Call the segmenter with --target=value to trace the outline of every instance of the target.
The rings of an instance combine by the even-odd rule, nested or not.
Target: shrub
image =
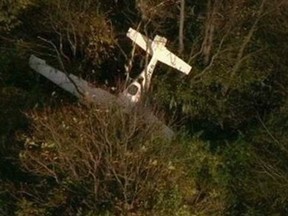
[[[12,30],[14,28],[22,22],[19,19],[19,15],[22,13],[33,4],[33,0],[6,0],[0,2],[0,32],[8,32]]]
[[[146,125],[142,115],[132,112],[129,116],[118,109],[113,108],[105,110],[100,110],[95,107],[89,109],[78,106],[64,107],[58,110],[46,109],[42,112],[32,112],[33,130],[31,136],[26,138],[25,149],[20,156],[24,168],[37,175],[54,178],[57,183],[70,192],[81,206],[82,204],[90,209],[98,209],[102,206],[116,209],[129,210],[151,206],[161,185],[168,184],[171,173],[171,165],[167,163],[169,155],[167,146],[155,132],[157,128]]]

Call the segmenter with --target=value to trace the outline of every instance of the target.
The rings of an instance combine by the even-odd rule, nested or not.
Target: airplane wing
[[[165,47],[163,46],[159,46],[159,43],[162,43],[158,41],[157,40],[153,41],[148,38],[132,28],[129,28],[128,33],[127,31],[127,36],[144,50],[151,55],[156,55],[157,60],[162,62],[188,75],[192,68],[192,67],[174,54]],[[165,41],[164,44],[166,43]]]
[[[130,99],[125,95],[121,94],[117,97],[102,89],[94,87],[86,81],[74,75],[70,74],[69,75],[48,65],[45,61],[31,54],[29,61],[30,67],[60,87],[67,91],[71,93],[75,96],[79,98],[86,97],[84,98],[98,105],[106,107],[111,105],[116,104],[123,108],[123,111],[129,114],[133,106]],[[169,140],[173,138],[175,134],[167,125],[162,122],[149,110],[143,110],[148,123],[155,125],[155,124],[159,125],[159,132]]]

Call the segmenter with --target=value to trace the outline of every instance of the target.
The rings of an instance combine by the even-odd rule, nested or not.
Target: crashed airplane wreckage
[[[144,91],[149,89],[153,72],[158,61],[160,61],[186,74],[190,73],[191,66],[184,62],[165,47],[167,40],[166,38],[156,35],[153,41],[143,35],[134,29],[130,28],[128,31],[127,35],[132,41],[143,49],[152,56],[150,61],[147,66],[133,82],[121,93],[117,96],[111,94],[103,89],[94,87],[86,81],[72,74],[67,74],[56,69],[50,66],[43,60],[33,55],[30,56],[29,63],[31,68],[51,81],[63,89],[69,92],[75,96],[82,99],[87,100],[101,106],[108,106],[116,104],[123,108],[125,112],[129,113],[135,103],[139,102]],[[174,136],[174,132],[166,125],[155,117],[150,110],[144,112],[148,124],[159,124],[159,132],[168,139],[170,139]]]

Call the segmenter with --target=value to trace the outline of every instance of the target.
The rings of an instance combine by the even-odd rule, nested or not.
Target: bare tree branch
[[[180,21],[179,26],[179,51],[178,51],[180,55],[183,52],[184,48],[184,30],[185,14],[185,0],[180,0],[180,18],[179,23]]]

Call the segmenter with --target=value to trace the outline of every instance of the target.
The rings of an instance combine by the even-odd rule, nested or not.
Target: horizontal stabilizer
[[[139,46],[149,54],[156,58],[157,60],[170,66],[188,75],[192,68],[192,67],[174,54],[165,47],[163,46],[159,46],[159,43],[163,43],[162,41],[156,40],[151,40],[137,31],[130,27],[127,33],[127,36]]]

